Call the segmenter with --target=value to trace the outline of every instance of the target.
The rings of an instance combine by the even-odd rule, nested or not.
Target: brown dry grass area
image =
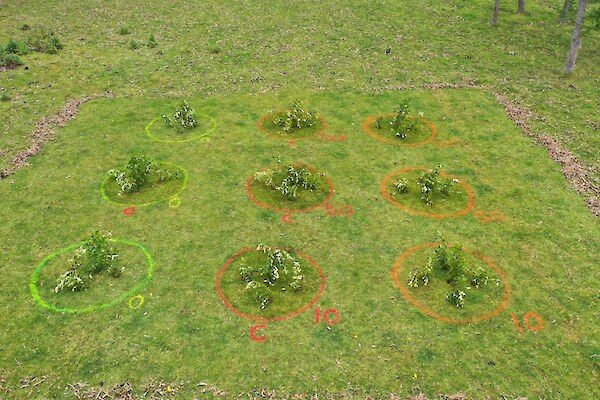
[[[112,97],[112,94],[106,93],[107,94],[89,96],[69,101],[66,105],[55,114],[49,117],[43,117],[37,124],[31,135],[32,141],[29,147],[21,151],[13,158],[11,167],[0,172],[0,178],[6,178],[27,164],[27,159],[32,156],[39,154],[42,149],[44,144],[52,139],[55,133],[53,128],[57,126],[64,127],[70,120],[74,119],[79,111],[81,104],[85,103],[97,98],[104,97]]]

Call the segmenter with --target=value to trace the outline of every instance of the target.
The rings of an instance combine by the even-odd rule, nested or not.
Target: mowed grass
[[[218,125],[206,139],[183,143],[154,142],[143,130],[151,120],[172,109],[182,98],[162,99],[131,98],[99,99],[84,105],[74,121],[58,131],[57,137],[31,165],[3,183],[0,263],[4,277],[0,283],[0,360],[3,395],[9,398],[68,398],[73,391],[66,385],[84,381],[95,387],[130,381],[139,393],[147,381],[186,382],[176,398],[199,396],[201,382],[212,384],[233,396],[254,389],[276,390],[279,395],[297,393],[359,397],[463,392],[469,397],[590,398],[598,397],[597,276],[600,231],[584,200],[568,188],[559,166],[517,129],[490,92],[478,90],[423,90],[364,95],[347,92],[334,94],[288,91],[275,94],[189,97],[197,110],[213,117]],[[140,308],[129,308],[127,299],[105,310],[70,315],[41,308],[28,293],[32,272],[47,255],[87,237],[97,229],[143,244],[156,260],[153,278],[138,293],[145,298]],[[476,323],[452,324],[430,317],[405,299],[391,275],[397,259],[415,245],[436,242],[440,231],[449,243],[458,243],[492,260],[506,277],[511,293],[505,308],[497,316]],[[258,243],[294,249],[313,259],[324,270],[325,291],[311,309],[293,318],[270,323],[258,333],[267,337],[266,342],[252,342],[249,331],[258,322],[240,317],[224,305],[216,289],[216,276],[231,256]],[[474,210],[461,217],[440,219],[411,214],[385,200],[379,188],[386,175],[406,167],[437,167],[468,182],[474,193]],[[332,179],[335,191],[329,207],[293,214],[292,223],[283,222],[281,213],[257,206],[246,193],[247,177],[279,160],[309,165]],[[185,168],[190,178],[177,203],[137,208],[133,215],[125,215],[124,206],[105,201],[99,189],[108,171],[140,153]],[[391,110],[405,97],[437,126],[437,141],[420,147],[399,147],[377,141],[362,130],[364,119]],[[258,118],[300,97],[327,119],[327,135],[289,145],[288,141],[266,136],[257,127]],[[315,323],[315,312],[334,308],[341,316],[338,324]],[[522,318],[531,311],[544,320],[543,330],[529,330]],[[480,222],[474,211],[503,213],[503,222]],[[46,382],[22,389],[19,381],[28,376],[48,376]],[[493,292],[494,305],[477,305],[483,313],[498,304]],[[438,144],[455,139],[462,145],[449,147]],[[353,207],[354,214],[336,213],[345,206]],[[524,331],[519,333],[510,315],[515,317]],[[345,141],[327,140],[343,134]]]

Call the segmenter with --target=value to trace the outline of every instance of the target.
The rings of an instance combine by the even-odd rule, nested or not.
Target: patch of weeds
[[[123,271],[123,267],[119,267],[117,261],[118,255],[111,242],[111,236],[110,232],[103,234],[97,231],[78,248],[76,249],[74,257],[69,260],[71,265],[69,269],[58,277],[56,286],[53,292],[58,293],[62,291],[72,291],[70,292],[85,290],[90,286],[95,275],[107,273],[114,277],[118,277],[122,275]]]
[[[20,30],[25,31],[29,30],[32,28],[27,24],[23,24],[20,28]]]
[[[109,171],[108,175],[114,178],[120,189],[119,195],[127,194],[137,192],[142,188],[150,185],[152,181],[163,182],[175,179],[180,179],[181,175],[179,171],[172,172],[166,169],[159,168],[155,162],[144,155],[138,157],[136,156],[132,157],[124,169],[114,169]]]
[[[274,124],[283,128],[286,133],[290,133],[295,130],[313,126],[318,120],[316,110],[304,106],[301,101],[294,101],[289,110],[287,110],[283,116],[278,116],[272,120]]]
[[[177,108],[172,116],[166,115],[168,114],[163,114],[162,117],[167,127],[175,128],[180,133],[186,130],[192,129],[198,126],[198,122],[195,116],[195,110],[188,105],[187,101],[183,101],[178,108]]]
[[[4,47],[4,51],[7,53],[12,54],[25,55],[30,53],[30,50],[26,43],[22,41],[11,38],[8,42]]]
[[[37,27],[31,31],[26,40],[28,47],[32,50],[37,52],[41,52],[51,54],[55,54],[64,47],[59,38],[52,31],[42,27]]]
[[[2,48],[0,48],[0,67],[13,68],[17,67],[18,66],[23,65],[23,63],[17,54],[8,53]]]
[[[211,54],[218,54],[222,51],[217,43],[210,43],[208,46],[208,52]]]
[[[128,26],[120,26],[117,32],[121,35],[128,35],[132,33],[132,31],[130,27]]]
[[[9,93],[5,92],[3,92],[0,96],[0,101],[3,102],[7,102],[12,100],[12,99]]]
[[[302,289],[302,284],[303,278],[300,264],[288,251],[267,246],[261,243],[257,245],[256,250],[262,252],[266,257],[265,262],[249,262],[243,257],[239,269],[240,276],[246,284],[245,290],[251,290],[254,296],[260,305],[260,309],[264,309],[272,300],[272,290],[278,290],[285,291],[290,288],[294,291],[298,291]]]
[[[154,48],[158,46],[158,42],[153,33],[149,37],[146,45],[150,48]]]
[[[130,50],[136,50],[140,48],[141,46],[141,44],[137,41],[133,39],[129,41],[128,45]]]

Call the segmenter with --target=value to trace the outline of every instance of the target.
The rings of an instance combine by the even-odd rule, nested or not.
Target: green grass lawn
[[[514,126],[492,94],[479,90],[424,90],[374,95],[303,93],[301,97],[327,119],[327,134],[295,143],[267,136],[256,127],[260,116],[299,95],[295,92],[255,96],[244,95],[191,98],[197,109],[218,121],[215,130],[205,139],[182,143],[157,142],[144,134],[147,123],[172,107],[173,101],[156,99],[98,99],[83,106],[75,121],[58,131],[57,139],[28,167],[3,184],[3,253],[1,359],[9,398],[66,397],[74,392],[65,385],[84,382],[97,387],[128,381],[139,391],[150,381],[185,383],[177,393],[180,398],[194,397],[208,382],[232,396],[255,389],[275,390],[279,395],[296,393],[382,396],[465,392],[470,398],[527,396],[531,398],[594,398],[598,368],[595,312],[597,255],[600,248],[597,220],[587,211],[584,200],[568,188],[558,166]],[[156,263],[150,280],[128,297],[102,310],[72,314],[58,313],[38,305],[27,287],[35,268],[49,255],[83,239],[99,229],[143,245]],[[216,277],[233,255],[258,243],[293,249],[312,259],[323,271],[326,287],[311,308],[291,318],[269,322],[255,334],[268,338],[260,343],[249,338],[252,327],[263,322],[240,316],[224,305],[216,288]],[[434,299],[415,288],[414,298],[445,318],[459,320],[495,314],[475,323],[455,323],[433,318],[406,298],[391,275],[398,261],[411,247],[437,242],[440,231],[447,241],[469,248],[472,265],[488,268],[491,278],[497,277],[483,260],[491,260],[507,281],[476,296],[460,312],[439,298],[444,289],[431,285]],[[460,217],[436,218],[414,214],[394,206],[380,191],[386,175],[407,167],[437,167],[468,182],[473,191],[473,209]],[[282,219],[285,214],[255,204],[247,193],[247,179],[258,170],[276,165],[278,159],[311,166],[330,178],[335,190],[328,206],[291,214],[290,224]],[[99,189],[108,171],[140,153],[184,168],[190,176],[176,203],[137,207],[132,215],[123,214],[127,205],[105,201]],[[436,141],[419,147],[400,147],[377,141],[362,129],[366,118],[393,108],[400,98],[409,98],[437,127]],[[127,283],[139,282],[147,271],[142,252],[131,247],[129,261],[139,259]],[[62,300],[70,293],[60,293],[53,304],[94,305],[95,287],[84,300]],[[542,330],[530,330],[522,319],[532,312],[545,323]],[[402,268],[419,267],[428,254],[416,253],[406,257]],[[48,377],[38,386],[21,389],[18,382],[27,376]],[[227,292],[246,315],[253,310],[248,299],[237,299],[235,287]],[[120,287],[98,296],[98,302],[109,302],[127,289]],[[305,298],[280,312],[292,312],[312,298],[314,285]],[[315,323],[317,308],[322,321],[324,312],[333,308],[327,318],[337,324]],[[484,218],[494,211],[504,216],[502,222],[489,222]],[[438,145],[456,138],[461,146]],[[528,317],[527,324],[536,329],[538,319]],[[54,295],[46,288],[45,301]],[[343,135],[344,141],[326,139]]]
[[[574,75],[562,74],[572,27],[556,24],[562,1],[527,1],[527,15],[516,14],[516,3],[502,2],[499,27],[490,27],[491,1],[347,2],[174,1],[134,3],[117,0],[110,2],[0,1],[0,44],[28,35],[23,25],[51,28],[65,45],[57,54],[32,53],[21,57],[27,66],[0,73],[0,132],[0,171],[10,166],[13,157],[28,146],[36,123],[75,98],[111,92],[115,97],[90,100],[23,169],[0,181],[0,399],[76,399],[103,390],[117,400],[115,384],[130,383],[139,398],[250,398],[274,391],[277,398],[360,398],[464,393],[467,398],[596,399],[599,392],[598,281],[600,234],[598,220],[585,205],[587,194],[577,194],[546,151],[511,122],[493,94],[498,93],[532,114],[526,119],[534,133],[555,137],[593,171],[589,181],[599,185],[600,33],[586,29]],[[300,257],[307,284],[294,300],[278,301],[262,312],[237,278],[238,254],[259,244],[289,249]],[[439,271],[429,287],[409,288],[409,272],[426,264],[441,233],[448,243],[465,246],[467,261],[500,283],[468,290],[464,309],[457,309],[444,299],[450,288]],[[126,271],[119,279],[100,275],[87,291],[54,293],[57,277],[67,269],[77,244],[96,231],[111,232]],[[183,177],[122,197],[106,173],[143,154],[182,173]],[[293,203],[252,182],[255,172],[290,164],[305,165],[323,174],[319,187]],[[420,123],[418,135],[401,139],[375,129],[373,117],[391,113],[401,100],[409,100]],[[318,111],[319,124],[304,132],[279,133],[270,118],[297,100]],[[422,171],[435,168],[456,181],[448,197],[424,206],[414,182]],[[161,115],[170,115],[183,99],[196,109],[200,126],[181,135],[165,127]],[[408,194],[392,194],[394,181],[403,177],[411,181]],[[424,89],[438,84],[471,85],[480,89]]]

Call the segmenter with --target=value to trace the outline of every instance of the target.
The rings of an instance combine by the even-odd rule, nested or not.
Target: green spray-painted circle
[[[189,174],[187,170],[173,163],[161,161],[155,164],[170,166],[183,172],[184,177],[180,187],[175,191],[166,195],[161,196],[159,199],[152,201],[148,201],[136,203],[135,197],[139,192],[119,197],[111,196],[107,193],[106,186],[112,177],[108,176],[104,179],[101,185],[100,190],[103,199],[110,203],[122,206],[122,205],[139,207],[148,206],[152,206],[171,201],[175,199],[179,199],[179,205],[181,202],[178,195],[186,188],[189,177]],[[153,188],[148,188],[145,192],[151,191]]]
[[[179,139],[166,139],[159,137],[155,134],[153,134],[151,129],[155,122],[161,119],[160,117],[153,119],[145,128],[146,133],[148,137],[155,141],[159,142],[168,143],[184,143],[193,141],[198,140],[207,136],[215,130],[217,126],[216,120],[211,116],[207,114],[201,113],[196,114],[209,120],[209,127],[205,130],[199,132],[192,136]]]
[[[133,246],[139,248],[145,255],[148,265],[147,272],[142,281],[127,291],[111,301],[81,308],[60,307],[46,302],[40,295],[38,289],[38,285],[41,271],[46,267],[51,260],[69,251],[76,249],[86,242],[83,241],[73,244],[57,251],[45,257],[39,265],[34,270],[29,283],[30,292],[36,303],[42,307],[52,311],[64,313],[84,313],[104,309],[112,306],[132,296],[138,291],[145,287],[152,277],[154,272],[154,259],[146,247],[139,243],[130,240],[113,238],[112,242]]]

